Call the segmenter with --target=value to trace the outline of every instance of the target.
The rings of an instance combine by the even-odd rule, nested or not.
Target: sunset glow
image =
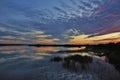
[[[112,33],[104,35],[97,36],[91,37],[87,37],[90,35],[82,35],[76,36],[72,36],[73,39],[70,40],[70,43],[73,44],[94,44],[107,43],[114,42],[115,43],[120,41],[120,32],[115,32],[117,33]]]
[[[69,0],[53,0],[49,3],[48,4],[49,0],[38,0],[33,2],[33,0],[28,1],[22,0],[20,2],[16,0],[8,1],[10,0],[2,0],[0,3],[0,44],[17,43],[21,43],[34,44],[38,43],[39,44],[86,44],[94,44],[114,42],[115,43],[120,42],[120,4],[119,6],[120,0]]]

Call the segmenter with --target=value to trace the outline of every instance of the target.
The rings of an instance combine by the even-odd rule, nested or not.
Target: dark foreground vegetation
[[[111,43],[107,44],[103,44],[95,45],[87,46],[86,50],[87,48],[87,51],[91,51],[95,53],[96,55],[101,56],[105,56],[109,59],[109,63],[114,65],[116,69],[120,72],[120,43]]]
[[[71,55],[63,58],[58,56],[51,59],[50,61],[58,62],[62,61],[63,63],[62,64],[65,69],[71,70],[76,72],[77,70],[78,72],[78,67],[82,67],[80,68],[85,71],[86,70],[89,68],[89,63],[92,63],[93,58],[89,56],[73,55]]]
[[[120,43],[108,43],[110,44],[105,44],[91,45],[86,45],[86,49],[82,50],[67,50],[63,51],[65,50],[61,51],[59,51],[57,52],[64,53],[69,53],[78,52],[76,53],[81,52],[93,52],[95,56],[96,55],[101,57],[102,56],[106,56],[108,59],[110,64],[113,64],[118,71],[120,72]],[[78,58],[77,56],[73,56],[77,58]],[[57,61],[57,58],[53,59],[55,60],[56,59]],[[59,59],[61,60],[60,57]],[[80,55],[79,57],[80,58]]]
[[[79,68],[80,66],[82,70],[87,70],[89,67],[89,63],[92,63],[92,58],[89,56],[73,55],[71,56],[65,57],[63,61],[63,67],[74,71],[77,71],[78,65],[80,65]]]
[[[50,61],[59,62],[63,60],[64,59],[58,56],[55,57],[51,59],[50,60]]]

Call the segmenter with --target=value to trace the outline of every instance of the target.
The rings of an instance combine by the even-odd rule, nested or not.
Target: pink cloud
[[[117,27],[105,28],[101,29],[97,31],[99,34],[99,35],[110,34],[108,33],[120,32],[120,26],[115,26]]]

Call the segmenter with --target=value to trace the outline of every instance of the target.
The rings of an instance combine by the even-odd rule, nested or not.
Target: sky
[[[34,44],[38,43],[43,44],[96,44],[114,42],[120,42],[120,0],[0,0],[0,44],[5,43],[29,43]]]

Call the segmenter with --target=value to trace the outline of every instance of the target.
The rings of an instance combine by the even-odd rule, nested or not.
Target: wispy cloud
[[[117,33],[111,33],[97,36],[89,37],[90,35],[89,34],[85,34],[77,36],[70,36],[72,37],[71,41],[70,39],[68,43],[77,44],[97,44],[102,43],[115,42],[119,42],[120,40],[120,32],[115,32]]]
[[[36,39],[35,43],[36,41],[36,43],[49,44],[56,44],[59,40],[60,39],[54,38],[49,39],[43,38],[41,39]]]
[[[19,2],[15,0],[11,1],[7,0],[2,0],[0,4],[0,34],[0,40],[6,40],[10,39],[17,40],[24,40],[30,42],[38,41],[42,43],[42,42],[45,43],[45,41],[50,43],[57,42],[66,42],[72,40],[77,39],[78,35],[80,39],[85,39],[85,38],[89,40],[91,38],[110,34],[118,32],[120,32],[119,23],[120,18],[119,14],[120,14],[119,4],[119,0],[114,1],[114,0],[88,0],[54,0],[49,3],[48,0],[42,1],[44,0],[39,1],[35,1],[31,0],[27,2],[23,0]]]
[[[19,40],[0,40],[0,44],[9,44],[9,43],[13,44],[11,43],[16,44],[14,43],[18,44],[27,43],[27,42]]]

